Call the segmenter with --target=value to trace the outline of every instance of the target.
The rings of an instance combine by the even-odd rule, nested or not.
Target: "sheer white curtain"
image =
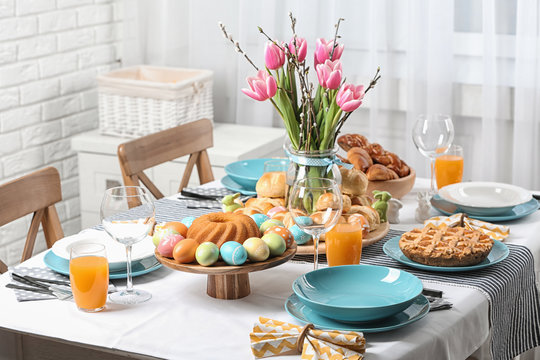
[[[341,41],[346,47],[342,57],[345,77],[351,82],[367,84],[379,64],[383,76],[376,88],[366,96],[364,105],[351,116],[343,131],[359,132],[397,153],[416,169],[420,176],[428,176],[428,162],[414,148],[410,136],[412,125],[419,113],[446,113],[452,116],[456,130],[455,143],[465,146],[465,179],[509,182],[540,191],[540,45],[539,28],[540,10],[537,0],[442,0],[438,1],[420,0],[282,0],[276,1],[222,0],[125,0],[124,42],[123,59],[125,64],[144,63],[214,70],[214,105],[216,121],[265,126],[281,126],[281,122],[269,102],[257,102],[243,95],[239,90],[246,86],[245,78],[256,72],[223,37],[217,25],[222,20],[228,30],[257,64],[263,64],[264,37],[256,30],[259,25],[272,37],[286,41],[291,37],[288,12],[292,11],[298,20],[297,33],[308,40],[308,55],[311,60],[316,37],[333,38],[335,20],[345,18],[340,28]]]

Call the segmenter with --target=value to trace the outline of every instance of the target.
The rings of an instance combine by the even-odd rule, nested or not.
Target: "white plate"
[[[456,204],[464,211],[473,215],[493,215],[505,213],[509,211],[515,206],[525,203],[531,200],[532,196],[530,192],[520,187],[513,185],[501,183],[487,182],[465,182],[449,185],[444,187],[439,190],[440,197],[449,202]]]
[[[117,242],[113,239],[104,231],[90,229],[82,231],[78,234],[66,237],[55,242],[52,247],[53,253],[62,258],[69,260],[70,256],[70,250],[74,245],[82,243],[99,243],[105,245],[110,271],[116,271],[126,267],[126,253],[125,246]],[[132,263],[154,255],[155,247],[150,236],[147,236],[145,239],[137,243],[132,246]]]

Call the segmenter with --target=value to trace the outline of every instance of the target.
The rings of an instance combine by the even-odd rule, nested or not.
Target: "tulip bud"
[[[273,97],[277,91],[277,84],[275,79],[267,71],[263,70],[259,70],[256,77],[248,77],[247,80],[250,89],[243,88],[241,91],[248,96],[258,101],[263,101]]]
[[[268,42],[265,47],[265,53],[264,51],[265,61],[266,67],[269,69],[274,70],[278,69],[282,67],[285,61],[285,55],[283,50],[277,45],[271,42]]]
[[[339,90],[336,96],[336,102],[341,109],[345,112],[351,112],[355,110],[362,104],[362,100],[365,94],[363,85],[356,86],[352,84],[344,84]]]
[[[290,40],[289,47],[289,51],[297,56],[299,62],[303,62],[304,61],[307,54],[307,42],[304,38],[294,37]]]

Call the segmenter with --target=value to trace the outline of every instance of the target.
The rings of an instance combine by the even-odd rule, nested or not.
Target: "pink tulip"
[[[330,89],[338,89],[341,82],[342,76],[342,65],[340,60],[331,61],[327,60],[322,64],[316,65],[316,70],[319,83],[322,87]]]
[[[285,61],[285,55],[283,50],[277,45],[271,42],[268,42],[265,47],[265,53],[264,51],[265,61],[266,67],[269,69],[274,70],[278,69],[282,67]]]
[[[362,104],[362,100],[364,96],[364,86],[360,85],[356,86],[352,84],[344,84],[339,90],[336,96],[336,101],[339,107],[345,112],[351,112],[355,110]]]
[[[300,62],[304,61],[307,54],[307,41],[303,38],[295,37],[297,38],[292,38],[289,44],[289,51],[293,54],[297,55],[298,61]],[[296,49],[298,49],[298,53],[296,53]]]
[[[344,49],[344,45],[338,45],[335,49],[333,54],[332,59],[330,59],[330,55],[334,46],[334,40],[328,41],[324,39],[320,38],[316,40],[316,49],[314,55],[314,62],[315,68],[319,64],[323,63],[329,59],[334,61],[340,59]]]
[[[247,81],[251,89],[245,89],[247,88],[240,89],[243,93],[252,98],[259,101],[263,101],[273,97],[276,93],[277,89],[277,84],[275,79],[267,71],[263,70],[259,70],[256,77],[248,77]]]

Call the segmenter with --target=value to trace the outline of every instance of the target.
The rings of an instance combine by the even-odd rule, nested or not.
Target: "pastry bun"
[[[263,174],[256,184],[256,190],[258,197],[279,198],[284,198],[286,191],[286,177],[285,172],[268,172]]]

